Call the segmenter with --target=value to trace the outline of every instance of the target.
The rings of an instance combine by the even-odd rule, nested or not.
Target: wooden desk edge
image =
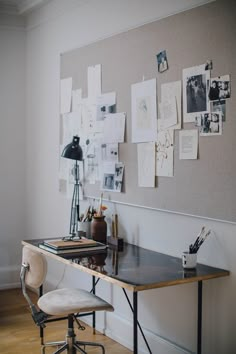
[[[36,251],[67,265],[73,266],[73,267],[89,274],[105,280],[110,283],[117,285],[128,290],[136,292],[137,291],[141,291],[171,286],[190,283],[212,279],[230,275],[230,272],[227,270],[223,270],[220,272],[214,274],[210,274],[203,276],[199,276],[191,278],[185,278],[177,280],[161,282],[144,285],[134,285],[127,283],[121,281],[91,269],[85,267],[77,263],[71,261],[71,259],[59,258],[58,255],[51,253],[36,246],[28,243],[27,240],[22,241],[22,245],[28,246]]]

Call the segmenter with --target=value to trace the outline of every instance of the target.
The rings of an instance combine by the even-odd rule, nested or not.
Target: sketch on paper
[[[174,159],[174,130],[166,130],[162,131],[158,131],[158,138],[156,144],[156,176],[160,176],[173,177],[174,173],[173,171]]]
[[[100,179],[99,166],[99,155],[98,150],[99,152],[98,144],[96,140],[88,139],[86,141],[86,145],[83,149],[84,159],[84,179],[89,183],[93,184],[98,180]]]
[[[150,129],[151,125],[151,114],[150,116],[151,109],[150,104],[151,104],[149,95],[148,97],[138,97],[136,103],[137,121],[137,125],[138,129]]]
[[[169,102],[173,100],[174,97],[176,102],[177,108],[177,124],[173,125],[170,129],[181,129],[182,123],[182,118],[181,120],[182,112],[182,84],[180,80],[178,81],[166,83],[161,85],[161,102]],[[159,126],[158,129],[159,131]]]
[[[101,158],[102,162],[105,161],[109,161],[118,162],[118,143],[111,144],[103,143],[101,145]]]
[[[145,81],[135,84],[131,85],[131,93],[132,101],[131,105],[132,113],[132,143],[141,142],[148,142],[156,140],[157,132],[157,116],[156,93],[156,78],[151,80]]]
[[[104,122],[103,137],[103,142],[110,143],[124,143],[125,127],[126,113],[122,112],[123,113],[116,113],[110,114],[105,116]]]
[[[155,144],[154,142],[150,142],[148,143],[142,143],[137,145],[138,161],[138,183],[139,187],[155,187]]]
[[[183,70],[183,102],[184,118],[184,122],[194,122],[196,113],[205,113],[209,112],[209,104],[207,90],[207,83],[210,78],[210,71],[205,69],[205,65],[200,65],[200,66],[189,68]]]

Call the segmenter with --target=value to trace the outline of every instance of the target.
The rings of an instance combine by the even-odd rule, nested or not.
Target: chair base
[[[45,350],[48,347],[56,346],[60,347],[52,354],[57,354],[61,353],[65,351],[69,354],[75,354],[79,352],[83,354],[88,354],[85,350],[86,346],[99,347],[101,348],[102,352],[102,354],[105,354],[105,349],[103,345],[95,342],[79,341],[76,340],[76,336],[74,331],[73,322],[73,315],[69,315],[68,318],[68,326],[67,333],[65,341],[54,342],[50,342],[43,344],[42,342],[41,352],[42,354],[46,354]]]
[[[60,346],[61,347],[52,354],[57,354],[61,353],[65,351],[68,353],[66,354],[74,354],[77,352],[79,352],[83,354],[87,354],[86,350],[85,352],[85,347],[88,346],[100,347],[102,351],[102,354],[105,354],[105,349],[103,345],[99,343],[93,342],[78,341],[74,341],[70,344],[66,342],[68,341],[65,341],[61,342],[53,342],[45,343],[42,347],[41,353],[44,354],[46,354],[45,349],[48,347],[56,346]],[[82,345],[84,348],[84,349],[81,347]]]

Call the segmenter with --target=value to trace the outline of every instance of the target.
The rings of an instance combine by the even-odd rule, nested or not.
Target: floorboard
[[[33,354],[40,353],[39,329],[34,323],[27,304],[21,292],[21,289],[13,289],[0,291],[0,354]],[[104,345],[106,350],[106,354],[129,354],[133,352],[123,346],[107,337],[97,331],[95,335],[93,333],[92,328],[81,322],[87,329],[84,331],[76,331],[77,337],[79,336],[78,340],[93,341],[98,342]],[[46,336],[45,339],[49,341],[52,340],[64,340],[66,331],[67,324],[66,321],[58,321],[47,325],[45,332]],[[88,349],[86,352],[96,354],[102,351],[98,348]],[[47,348],[46,354],[50,354],[54,352],[53,348]]]

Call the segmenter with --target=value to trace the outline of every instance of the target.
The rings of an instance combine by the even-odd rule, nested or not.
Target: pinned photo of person
[[[157,59],[158,67],[158,72],[162,73],[163,72],[167,70],[168,68],[168,64],[167,59],[166,50],[164,50],[160,52],[156,55]]]
[[[206,84],[210,82],[210,70],[205,70],[205,64],[190,68],[183,69],[183,118],[186,123],[190,122],[194,122],[196,114],[200,114],[209,113],[210,107],[208,96],[208,85]]]
[[[205,70],[212,70],[213,68],[213,64],[212,60],[208,59],[205,64]]]
[[[123,182],[124,168],[124,164],[121,162],[113,163],[109,162],[111,163],[104,163],[103,166],[102,188],[104,190],[117,192],[121,192],[122,190]]]
[[[201,114],[200,116],[196,116],[195,125],[199,127],[200,127],[200,136],[223,135],[222,134],[222,117],[221,113],[216,112],[214,113],[209,113]]]
[[[223,123],[226,119],[226,101],[224,100],[219,100],[211,102],[211,112],[214,113],[212,112],[217,112],[221,113],[222,117],[222,119]]]
[[[189,113],[206,111],[207,107],[206,88],[206,84],[205,75],[197,75],[195,76],[190,76],[187,80],[187,88],[186,86],[187,94],[187,112]]]
[[[114,174],[104,173],[103,180],[103,184],[102,189],[105,190],[113,190],[114,188]]]
[[[123,183],[124,166],[124,164],[120,162],[115,164],[115,175],[114,190],[117,192],[121,192],[122,187]]]
[[[210,81],[209,93],[208,96],[210,101],[212,101],[230,98],[230,93],[231,95],[230,88],[230,76],[228,75],[223,75],[225,76],[221,76],[214,78],[213,77]]]

